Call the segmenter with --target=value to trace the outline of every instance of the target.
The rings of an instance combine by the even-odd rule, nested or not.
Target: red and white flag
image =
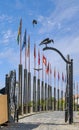
[[[43,58],[42,59],[45,66],[47,65],[47,61],[45,56],[43,54]]]
[[[48,61],[48,65],[46,69],[46,73],[49,74],[49,63]]]

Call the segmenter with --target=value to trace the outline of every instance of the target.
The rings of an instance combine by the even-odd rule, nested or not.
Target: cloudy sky
[[[22,36],[24,35],[25,27],[27,30],[27,35],[30,35],[31,45],[31,71],[33,74],[33,53],[34,43],[36,43],[37,49],[40,48],[41,54],[44,53],[47,58],[47,59],[51,64],[52,68],[52,72],[54,71],[54,67],[56,67],[57,71],[59,71],[61,76],[62,71],[64,74],[65,72],[66,65],[62,59],[56,52],[52,51],[48,51],[44,52],[42,50],[43,46],[38,47],[40,42],[47,37],[54,39],[54,44],[48,45],[54,47],[61,51],[62,53],[66,58],[69,53],[71,59],[73,59],[74,66],[73,64],[74,80],[75,82],[79,82],[79,33],[79,0],[11,0],[0,0],[0,69],[0,88],[4,87],[5,81],[5,74],[9,73],[10,71],[15,69],[18,74],[19,54],[19,47],[17,43],[17,35],[20,19],[21,17],[22,19]],[[33,27],[32,23],[33,19],[36,19],[38,23]],[[23,49],[22,58],[22,62],[24,65],[24,51]]]

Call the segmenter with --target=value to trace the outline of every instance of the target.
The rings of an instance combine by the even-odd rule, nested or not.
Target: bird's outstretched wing
[[[46,44],[49,43],[53,42],[54,44],[54,40],[53,39],[49,39],[51,40],[48,40]]]
[[[45,38],[47,39],[44,39],[41,43],[47,42],[49,39],[50,38]]]
[[[39,45],[41,45],[46,44],[46,45],[52,42],[54,43],[54,40],[52,39],[47,38],[43,40]]]

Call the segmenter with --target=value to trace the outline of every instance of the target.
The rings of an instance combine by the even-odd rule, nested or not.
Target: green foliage
[[[29,107],[32,107],[33,105],[33,101],[30,101],[28,104]]]

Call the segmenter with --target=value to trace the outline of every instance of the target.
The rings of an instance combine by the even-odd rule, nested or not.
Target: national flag
[[[56,78],[56,71],[54,67],[54,78]]]
[[[42,59],[45,66],[47,65],[47,61],[45,56],[43,54],[43,58]]]
[[[20,33],[20,26],[18,30],[17,41],[19,45],[19,41]]]
[[[38,65],[40,65],[40,53],[38,49]]]
[[[23,42],[22,49],[23,51],[23,49],[26,45],[26,28],[25,30]]]
[[[22,32],[22,20],[21,18],[19,28],[18,30],[17,41],[19,45],[20,36]]]
[[[58,80],[60,80],[60,75],[58,70]]]
[[[48,75],[49,71],[49,63],[48,61],[48,65],[46,69],[46,72]]]
[[[34,44],[34,58],[36,58],[36,44]]]
[[[28,36],[28,46],[27,55],[29,58],[30,54],[30,36]]]
[[[62,81],[64,81],[64,75],[62,71]]]

